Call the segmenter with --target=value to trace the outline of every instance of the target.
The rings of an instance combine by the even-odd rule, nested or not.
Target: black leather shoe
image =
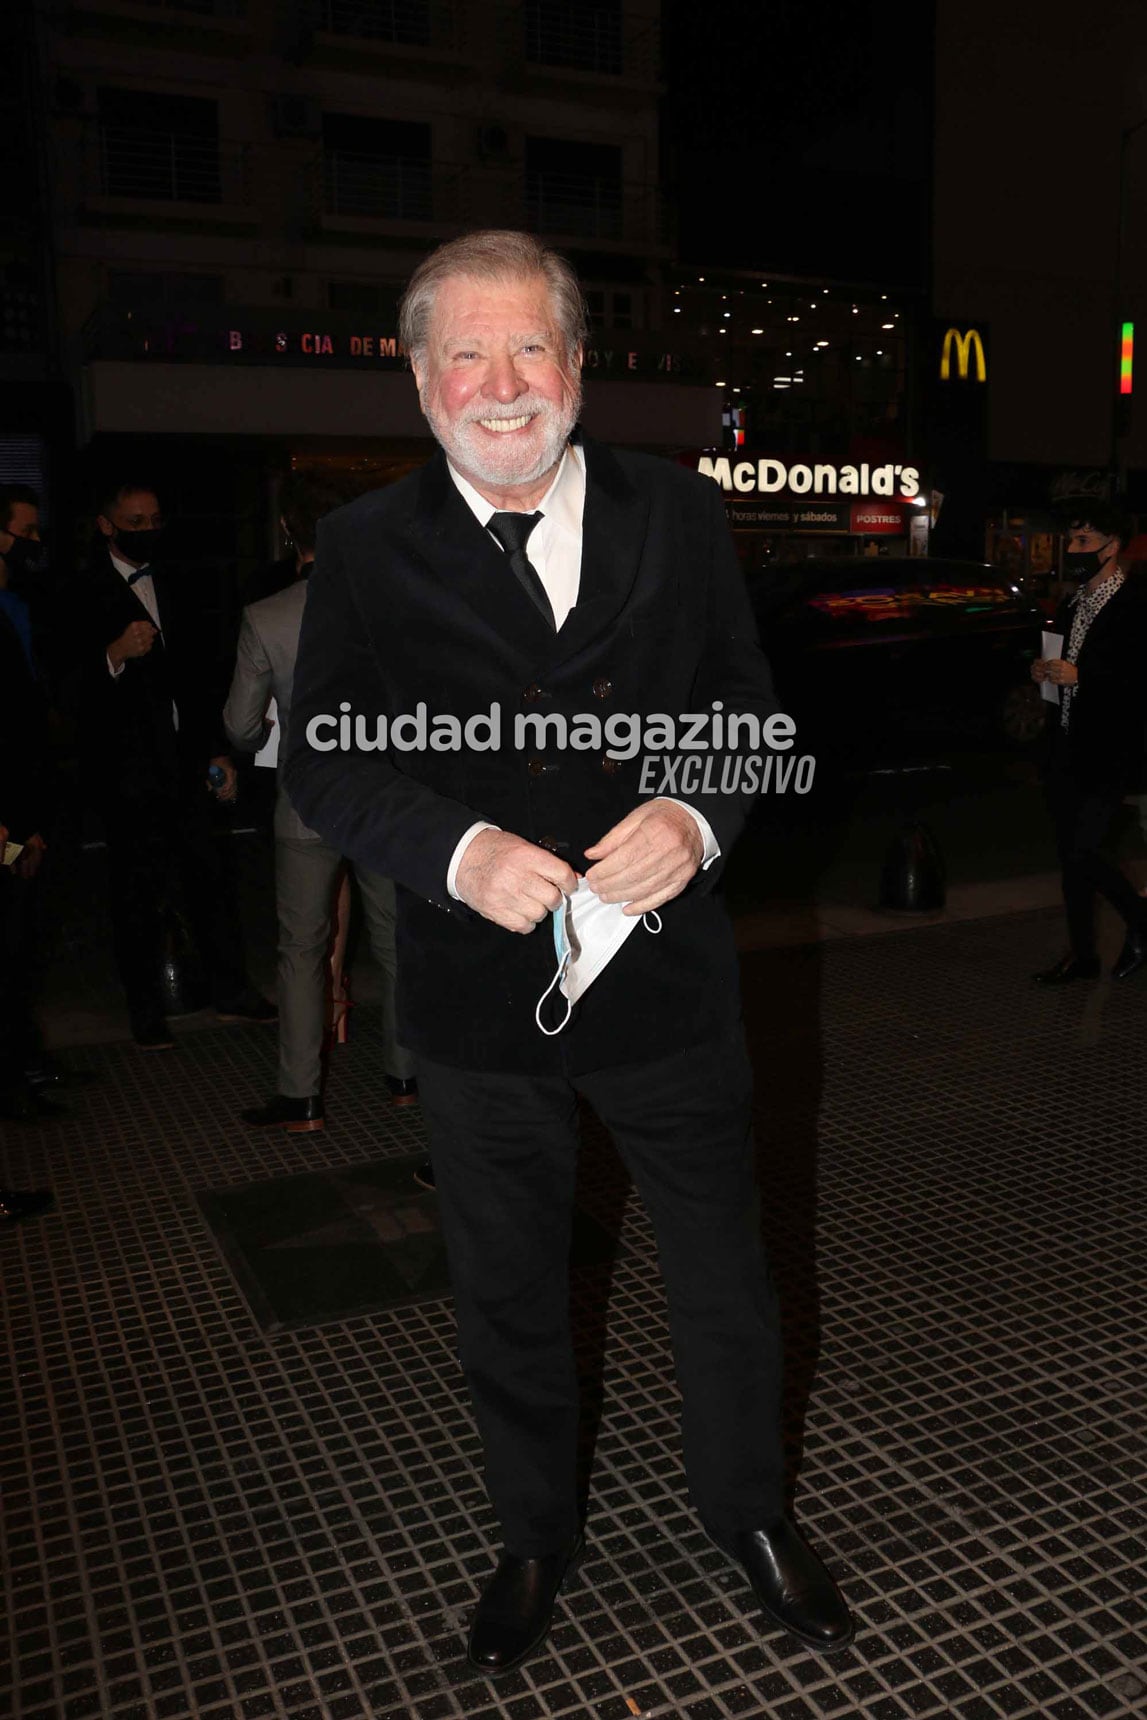
[[[391,1098],[391,1103],[396,1106],[409,1106],[418,1102],[418,1093],[417,1080],[413,1078],[403,1079],[387,1075],[386,1079]]]
[[[242,1110],[239,1117],[247,1125],[256,1128],[282,1128],[289,1132],[306,1133],[324,1131],[325,1123],[323,1101],[319,1095],[299,1098],[276,1094],[265,1105]]]
[[[223,1024],[240,1024],[273,1025],[279,1020],[277,1007],[252,988],[248,988],[236,997],[218,1001],[215,1006],[217,1020]]]
[[[504,1551],[480,1598],[470,1628],[467,1651],[470,1664],[487,1675],[500,1675],[519,1665],[544,1643],[548,1635],[556,1595],[571,1587],[584,1552],[584,1537],[579,1535],[571,1550],[542,1557],[526,1558]]]
[[[0,1119],[26,1124],[34,1124],[65,1118],[71,1114],[68,1107],[29,1085],[26,1081],[21,1080],[0,1091]]]
[[[46,1055],[24,1071],[26,1081],[34,1090],[55,1089],[63,1087],[85,1085],[98,1079],[93,1070],[70,1067]]]
[[[1147,932],[1129,932],[1117,961],[1111,969],[1112,977],[1116,979],[1124,979],[1131,976],[1147,963]]]
[[[1100,973],[1100,962],[1098,957],[1078,958],[1072,955],[1067,955],[1051,967],[1036,973],[1032,976],[1034,983],[1045,985],[1064,984],[1080,979],[1096,979]]]
[[[25,1219],[39,1216],[49,1210],[54,1203],[54,1195],[49,1191],[20,1191],[0,1189],[0,1226],[18,1223]]]
[[[782,1517],[766,1529],[740,1531],[729,1537],[709,1536],[746,1574],[759,1604],[770,1618],[810,1648],[825,1653],[841,1652],[851,1644],[856,1630],[848,1606],[830,1574],[789,1517]]]

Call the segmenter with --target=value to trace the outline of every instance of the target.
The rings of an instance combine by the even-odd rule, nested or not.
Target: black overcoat
[[[1059,706],[1049,706],[1047,719],[1054,763],[1085,787],[1124,792],[1144,786],[1144,763],[1147,750],[1147,680],[1142,663],[1147,643],[1147,574],[1132,572],[1092,621],[1085,635],[1077,663],[1079,681],[1072,698],[1067,732],[1061,731]],[[1066,653],[1074,605],[1069,597],[1059,605],[1054,626],[1063,636]]]
[[[713,700],[766,717],[778,709],[715,484],[676,465],[644,454],[614,451],[585,438],[586,494],[579,601],[556,636],[509,571],[504,553],[480,527],[453,483],[441,451],[418,473],[329,514],[320,527],[296,670],[286,790],[305,823],[354,860],[399,882],[399,1032],[410,1048],[456,1066],[528,1072],[579,1071],[662,1056],[722,1032],[739,1013],[738,978],[729,922],[714,889],[720,862],[663,909],[660,936],[639,927],[578,1006],[567,1031],[552,1041],[539,1033],[533,1011],[556,966],[550,920],[525,937],[504,931],[449,897],[446,882],[451,855],[466,829],[479,818],[551,848],[581,872],[585,850],[639,803],[643,752],[624,764],[595,751],[512,747],[512,718],[518,712],[681,714],[709,710]],[[314,717],[412,714],[421,700],[433,715],[471,716],[497,705],[504,717],[500,751],[365,752],[317,751],[307,737]],[[750,804],[740,793],[683,795],[708,819],[726,858]]]

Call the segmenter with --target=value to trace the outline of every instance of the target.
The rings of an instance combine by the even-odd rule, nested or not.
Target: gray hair
[[[426,351],[430,319],[439,287],[447,279],[459,275],[486,281],[543,277],[548,285],[568,363],[588,333],[587,309],[576,274],[566,258],[527,233],[511,230],[480,230],[441,244],[420,263],[410,280],[399,306],[398,340],[409,357],[419,360]]]

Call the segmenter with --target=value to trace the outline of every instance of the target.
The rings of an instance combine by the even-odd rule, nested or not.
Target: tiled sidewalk
[[[228,1717],[675,1717],[966,1716],[1133,1716],[1147,1705],[1147,1404],[1147,981],[1035,995],[1025,975],[1059,951],[1055,918],[1028,915],[757,954],[744,961],[751,1044],[758,1068],[766,1222],[789,1326],[797,1510],[858,1609],[855,1648],[823,1662],[763,1623],[738,1577],[703,1538],[683,1490],[663,1303],[648,1226],[594,1127],[585,1154],[585,1200],[605,1220],[624,1210],[624,1250],[613,1271],[581,1276],[576,1300],[586,1373],[605,1367],[584,1578],[558,1610],[549,1652],[496,1687],[466,1675],[459,1647],[493,1539],[446,1301],[268,1338],[257,1327],[200,1219],[195,1190],[419,1150],[419,1116],[387,1109],[369,1019],[340,1058],[325,1136],[252,1137],[233,1114],[273,1085],[274,1035],[222,1028],[183,1036],[174,1056],[145,1058],[121,1044],[82,1053],[104,1079],[80,1094],[67,1124],[7,1135],[2,1162],[10,1182],[56,1186],[58,1213],[0,1238],[4,1322],[16,1387],[0,1397],[9,1666],[0,1665],[0,1710],[25,1719]]]

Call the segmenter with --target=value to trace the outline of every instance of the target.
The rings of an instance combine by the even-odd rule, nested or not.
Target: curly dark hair
[[[1128,544],[1135,532],[1134,523],[1119,500],[1108,501],[1101,497],[1094,500],[1082,499],[1063,510],[1063,526],[1065,530],[1089,527],[1110,537],[1116,537],[1121,547]]]

